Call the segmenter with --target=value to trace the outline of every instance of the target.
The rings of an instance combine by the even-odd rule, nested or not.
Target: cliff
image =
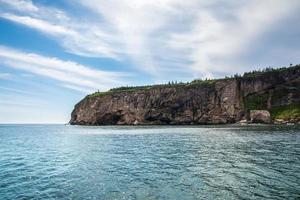
[[[99,125],[164,124],[215,124],[234,123],[244,119],[248,118],[250,110],[259,109],[269,110],[274,121],[279,118],[287,118],[284,120],[300,121],[300,65],[273,70],[267,70],[260,72],[247,73],[242,76],[237,76],[233,78],[229,78],[201,81],[194,81],[190,83],[182,84],[171,84],[151,86],[112,89],[106,92],[100,92],[89,95],[79,102],[75,107],[71,115],[70,124],[87,125]]]

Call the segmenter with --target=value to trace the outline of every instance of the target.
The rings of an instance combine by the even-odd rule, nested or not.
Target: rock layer
[[[300,105],[300,65],[286,69],[241,77],[222,79],[206,82],[193,84],[175,85],[166,85],[162,87],[152,87],[145,89],[140,89],[125,91],[101,93],[87,96],[76,105],[71,115],[70,124],[87,125],[126,125],[149,124],[215,124],[234,123],[249,117],[249,111],[256,109],[272,109],[273,107],[289,105],[293,104]]]

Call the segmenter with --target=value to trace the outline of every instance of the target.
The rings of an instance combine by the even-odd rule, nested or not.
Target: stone
[[[271,117],[269,111],[265,110],[251,110],[250,113],[250,119],[251,123],[262,123],[267,124],[271,123]]]
[[[243,119],[238,122],[236,123],[242,125],[247,125],[248,123],[249,122],[245,119]]]
[[[259,73],[255,75],[233,78],[228,78],[201,82],[193,84],[167,85],[141,87],[125,90],[111,90],[106,92],[89,95],[75,105],[74,109],[71,115],[70,124],[85,125],[137,125],[190,124],[214,124],[235,123],[247,118],[248,119],[249,110],[255,110],[262,109],[262,111],[252,111],[252,123],[271,123],[270,113],[266,110],[275,107],[293,104],[297,105],[300,104],[300,65],[290,68],[280,70],[280,73]]]
[[[274,124],[285,124],[288,122],[282,119],[275,119],[274,122]]]

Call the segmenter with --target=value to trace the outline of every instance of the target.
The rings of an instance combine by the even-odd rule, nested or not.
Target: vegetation
[[[249,97],[245,100],[245,108],[248,110],[255,110],[266,109],[267,107],[268,94],[265,94],[261,95],[257,95]]]
[[[107,91],[103,92],[99,92],[99,91],[92,94],[88,95],[89,97],[102,96],[107,94],[111,94],[121,92],[129,92],[140,91],[144,91],[152,89],[173,87],[185,87],[199,85],[212,85],[216,83],[217,81],[224,80],[243,78],[244,77],[248,78],[256,77],[263,74],[273,73],[277,73],[282,72],[286,70],[291,69],[291,65],[290,68],[286,67],[276,68],[276,69],[269,67],[262,70],[256,70],[249,72],[243,74],[245,75],[236,74],[230,77],[226,76],[225,78],[219,79],[196,79],[190,82],[186,82],[186,83],[174,81],[170,81],[166,84],[147,85],[145,86],[124,86],[116,88],[113,88]],[[250,108],[259,107],[260,103],[265,99],[254,99],[249,102],[248,108],[249,107]],[[296,65],[292,67],[295,68],[300,67],[300,65]]]
[[[189,86],[198,85],[210,85],[214,84],[217,80],[218,79],[207,79],[203,80],[199,79],[193,80],[195,81],[185,83],[181,82],[174,81],[170,82],[167,84],[145,85],[147,86],[124,86],[110,89],[110,90],[103,92],[99,92],[99,91],[92,94],[88,95],[90,97],[103,96],[103,95],[116,93],[123,92],[127,92],[144,91],[152,89],[167,88],[185,87]]]
[[[254,70],[250,72],[245,72],[243,75],[243,77],[255,77],[262,74],[266,74],[271,75],[273,73],[278,73],[283,72],[290,69],[292,67],[294,67],[295,68],[300,66],[300,65],[291,66],[293,65],[291,64],[290,63],[290,67],[286,67],[276,68],[268,67],[261,70]]]
[[[294,104],[290,105],[273,107],[274,108],[268,109],[267,107],[268,95],[266,92],[265,94],[252,96],[248,97],[245,101],[245,107],[248,112],[250,111],[248,110],[268,110],[270,113],[273,120],[276,119],[290,120],[291,119],[300,119],[300,104]]]
[[[291,119],[299,119],[300,117],[300,104],[296,105],[295,104],[293,105],[281,106],[275,107],[271,109],[270,108],[270,113],[273,120],[276,119],[290,120]]]

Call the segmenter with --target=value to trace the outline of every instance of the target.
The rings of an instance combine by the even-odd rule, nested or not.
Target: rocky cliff
[[[269,110],[274,120],[291,108],[293,113],[296,108],[296,114],[292,115],[286,113],[285,117],[290,117],[290,120],[299,121],[300,99],[300,65],[292,67],[258,72],[248,73],[241,77],[227,78],[214,80],[196,81],[185,84],[170,84],[146,87],[126,88],[100,93],[95,93],[86,97],[76,105],[71,115],[70,124],[87,125],[115,125],[150,124],[215,124],[234,123],[239,121],[248,117],[250,110],[259,109]]]

